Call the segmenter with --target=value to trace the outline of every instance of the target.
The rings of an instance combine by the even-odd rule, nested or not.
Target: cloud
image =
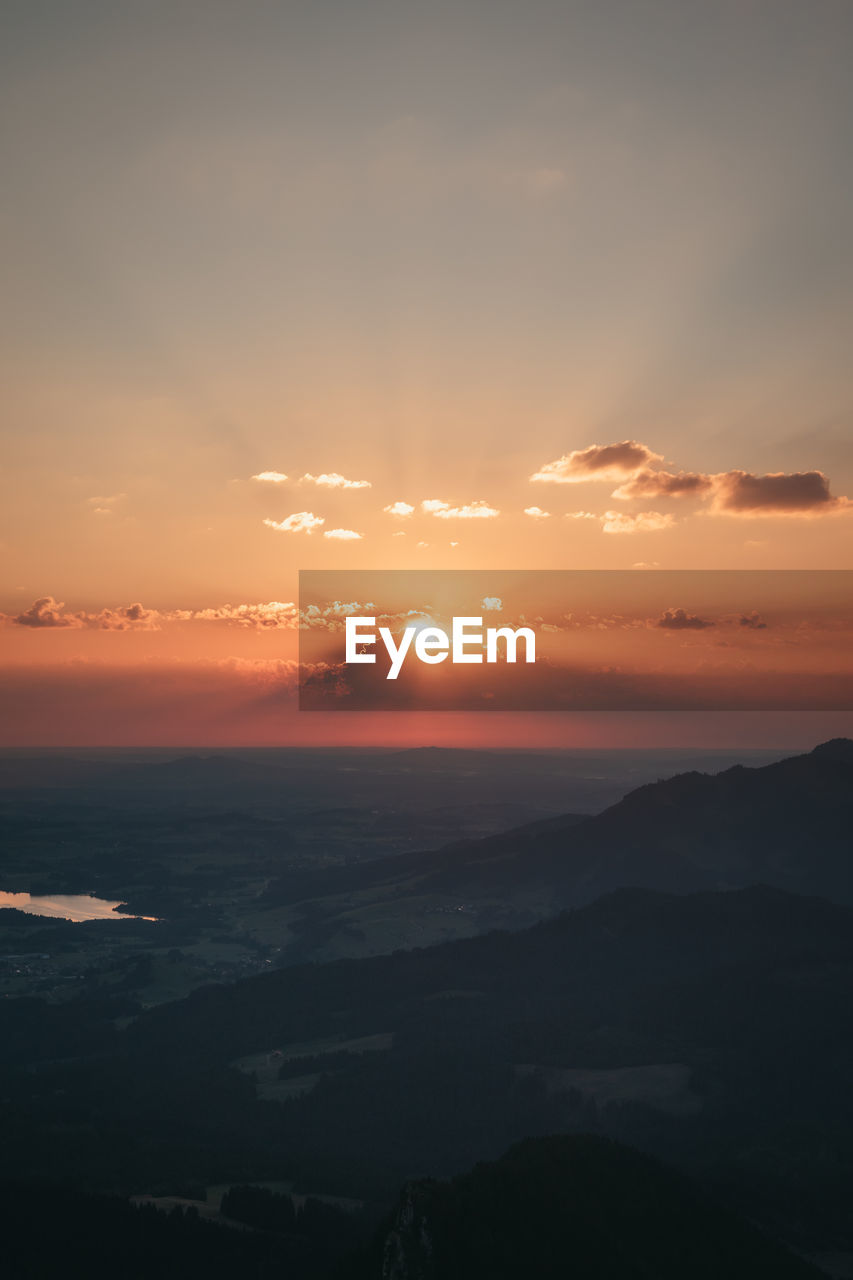
[[[484,612],[497,612],[502,611],[503,607],[502,598],[494,596],[487,596],[482,599],[481,606]]]
[[[284,473],[272,469],[267,471],[263,471],[252,476],[251,479],[255,481],[266,482],[278,484],[282,483],[288,480],[288,476]]]
[[[64,608],[64,602],[57,602],[51,595],[35,600],[29,609],[14,617],[10,616],[6,619],[16,625],[35,629],[48,628],[59,628],[78,627],[83,625],[78,618],[73,615],[66,615],[61,612]]]
[[[541,520],[550,518],[550,512],[545,511],[537,506],[533,506],[524,509],[524,514],[535,520]]]
[[[383,512],[392,516],[400,518],[405,518],[411,516],[415,510],[414,506],[403,501],[397,501],[384,507]]]
[[[738,626],[751,629],[767,629],[767,624],[755,610],[749,614],[741,614],[738,620]]]
[[[661,455],[655,454],[644,444],[631,440],[607,445],[592,445],[585,449],[571,452],[544,466],[528,478],[533,482],[574,483],[592,480],[621,480],[654,462],[662,460]]]
[[[593,513],[585,511],[566,512],[565,518],[577,520],[595,520],[600,518]]]
[[[282,521],[278,522],[269,518],[264,519],[262,524],[279,532],[304,532],[309,534],[316,528],[325,523],[325,519],[307,511],[292,513]]]
[[[500,515],[499,510],[489,506],[485,501],[481,500],[459,507],[453,507],[449,504],[440,500],[432,499],[421,501],[421,507],[423,511],[442,519],[477,519],[494,518]]]
[[[672,630],[701,630],[715,626],[714,622],[700,617],[694,614],[690,614],[681,608],[665,610],[655,625],[660,628]]]
[[[310,604],[300,612],[297,603],[277,601],[218,605],[200,609],[150,610],[137,602],[125,607],[105,608],[97,613],[78,612],[65,614],[63,604],[48,596],[35,601],[21,616],[0,614],[0,625],[32,628],[64,628],[117,631],[138,630],[159,630],[165,624],[190,625],[199,623],[252,628],[259,630],[307,628],[311,629],[340,630],[346,616],[354,614],[376,615],[383,626],[426,616],[424,609],[414,609],[398,613],[379,613],[373,601],[334,601],[322,606]]]
[[[335,601],[328,603],[306,605],[299,615],[300,630],[323,631],[338,633],[344,630],[346,618],[353,615],[374,617],[378,626],[388,626],[396,634],[400,634],[406,627],[416,623],[433,625],[429,608],[416,608],[395,612],[384,612],[374,600],[344,602]]]
[[[97,629],[122,631],[134,629],[149,630],[160,630],[161,614],[155,610],[148,610],[138,601],[126,607],[120,607],[113,610],[105,608],[97,615],[78,614],[83,621],[83,625],[95,627]]]
[[[109,516],[113,514],[115,505],[120,502],[127,496],[122,492],[112,495],[101,495],[88,498],[87,502],[92,510],[92,514],[99,516]]]
[[[336,472],[325,473],[315,476],[310,473],[305,473],[301,478],[300,483],[312,483],[318,486],[331,488],[352,489],[360,489],[372,487],[371,482],[364,480],[351,480]]]
[[[571,452],[544,466],[530,477],[531,482],[574,483],[592,480],[619,481],[611,496],[617,500],[646,499],[695,499],[711,504],[705,508],[712,513],[739,516],[796,516],[815,517],[853,509],[853,500],[832,496],[827,476],[818,470],[796,473],[773,473],[758,475],[736,469],[713,474],[659,469],[655,466],[663,457],[634,439],[606,445],[592,445],[585,449]],[[648,528],[663,528],[672,522],[657,513],[646,513],[622,520],[609,511],[602,521],[606,532],[628,532]],[[569,513],[570,518],[592,518],[590,513]],[[533,515],[539,508],[530,508],[527,513]]]
[[[345,618],[354,615],[376,615],[376,604],[371,601],[360,602],[356,601],[345,602],[336,600],[322,607],[316,604],[308,604],[299,615],[299,626],[303,629],[336,631],[341,629]]]
[[[643,467],[614,490],[612,496],[620,501],[638,498],[711,499],[710,512],[738,516],[799,516],[814,517],[850,509],[853,505],[848,498],[831,496],[828,478],[820,471],[757,475],[736,469],[715,474],[707,474],[681,471],[677,473]]]
[[[323,537],[343,541],[361,540],[363,535],[355,531],[341,528],[324,531]]]
[[[649,511],[631,515],[614,511],[607,511],[601,518],[602,528],[605,533],[614,534],[627,534],[661,530],[672,527],[676,522],[672,515],[653,511]]]
[[[133,629],[158,630],[162,615],[154,610],[148,610],[139,602],[113,609],[106,608],[95,614],[82,611],[74,613],[63,613],[65,605],[49,595],[35,600],[30,607],[19,615],[0,615],[3,624],[35,629],[80,629],[124,631]]]
[[[612,492],[612,497],[618,499],[676,497],[703,497],[711,493],[714,487],[714,477],[700,473],[684,472],[674,473],[643,468]]]
[[[295,602],[284,602],[272,601],[265,603],[232,605],[228,604],[195,611],[179,611],[169,616],[170,620],[223,622],[260,629],[291,628],[296,626],[298,619],[298,611]]]
[[[848,498],[831,496],[827,477],[820,471],[756,475],[739,470],[733,470],[714,477],[715,495],[712,510],[727,514],[753,516],[791,515],[816,516],[850,509],[853,505]]]

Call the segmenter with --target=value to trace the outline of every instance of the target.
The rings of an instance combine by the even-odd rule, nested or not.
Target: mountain
[[[568,908],[583,906],[614,890],[637,886],[677,894],[741,888],[757,883],[853,905],[853,741],[837,738],[807,753],[756,768],[739,765],[714,774],[693,771],[638,787],[596,816],[573,813],[550,817],[483,838],[458,841],[438,849],[378,858],[343,868],[300,868],[271,879],[260,902],[272,910],[299,905],[285,953],[288,961],[327,960],[345,956],[369,956],[396,947],[436,941],[444,921],[455,936],[472,936],[496,928],[519,928]]]
[[[466,845],[460,851],[459,889],[538,881],[551,886],[560,905],[579,905],[620,886],[632,885],[672,892],[735,888],[759,882],[803,893],[819,894],[842,902],[853,902],[853,741],[839,738],[816,747],[812,752],[758,768],[736,766],[715,775],[692,772],[640,787],[603,812],[579,824],[574,815]],[[449,883],[454,873],[443,867],[433,876],[425,876],[422,889]]]
[[[552,877],[563,903],[580,903],[620,885],[633,884],[683,893],[702,888],[734,888],[758,882],[853,903],[853,740],[839,739],[819,745],[810,753],[756,769],[736,766],[717,775],[688,773],[635,790],[614,806],[589,821],[569,841],[556,832],[536,840],[528,852],[529,861],[541,875]]]
[[[396,1214],[361,1260],[342,1273],[353,1280],[527,1280],[563,1280],[568,1276],[612,1280],[716,1280],[723,1275],[732,1280],[807,1280],[824,1274],[701,1194],[686,1178],[627,1147],[589,1134],[525,1140],[494,1162],[481,1164],[450,1182],[418,1181],[405,1186]]]
[[[639,787],[601,813],[581,820],[576,814],[553,818],[480,840],[460,843],[437,855],[437,875],[425,885],[449,884],[453,878],[453,854],[461,870],[460,885],[537,878],[559,886],[567,905],[590,900],[599,893],[630,883],[674,892],[734,887],[756,882],[853,901],[853,740],[837,739],[817,746],[812,752],[756,768],[738,765],[717,774],[690,772]],[[429,856],[421,855],[417,870],[429,878]]]

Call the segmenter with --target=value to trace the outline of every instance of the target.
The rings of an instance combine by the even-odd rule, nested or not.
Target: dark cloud
[[[78,614],[84,626],[104,630],[125,630],[136,629],[151,630],[158,629],[160,614],[154,610],[147,610],[141,603],[137,602],[128,606],[115,609],[105,609],[96,615]]]
[[[51,595],[37,599],[26,611],[8,620],[19,626],[37,629],[42,628],[60,628],[79,627],[83,624],[74,616],[61,613],[65,605],[61,602],[57,602]]]
[[[738,622],[741,627],[752,629],[767,629],[767,624],[756,611],[751,612],[753,613],[740,615]]]
[[[114,609],[106,608],[95,614],[85,612],[69,613],[62,612],[66,606],[49,595],[35,600],[28,609],[17,615],[0,615],[0,622],[32,629],[80,629],[105,630],[156,629],[161,615],[156,611],[147,609],[139,602]]]
[[[645,445],[632,439],[606,445],[592,445],[582,450],[574,451],[544,466],[530,477],[531,480],[558,483],[573,483],[588,480],[619,480],[661,459],[661,455],[656,454]]]
[[[699,473],[685,472],[673,473],[643,468],[614,491],[612,497],[619,499],[672,497],[704,497],[712,491],[714,486],[713,477]]]
[[[715,625],[713,621],[704,619],[694,614],[690,614],[681,608],[665,610],[655,625],[660,628],[672,630],[703,630]]]
[[[830,494],[828,478],[820,471],[756,475],[738,470],[734,470],[715,477],[715,509],[726,513],[767,515],[780,514],[820,515],[852,506],[847,498],[835,498]]]

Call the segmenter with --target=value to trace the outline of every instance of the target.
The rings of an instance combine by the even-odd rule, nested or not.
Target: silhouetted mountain
[[[715,1280],[804,1280],[824,1274],[704,1197],[687,1179],[632,1149],[588,1134],[526,1140],[493,1163],[482,1163],[450,1182],[418,1181],[405,1186],[397,1213],[360,1260],[342,1273],[351,1280],[564,1280],[568,1275],[590,1280]]]
[[[357,872],[347,879],[347,889],[394,882],[397,894],[405,894],[404,875],[412,876],[411,893],[453,893],[463,898],[507,894],[536,884],[552,897],[554,907],[581,905],[622,886],[637,886],[678,893],[743,887],[757,882],[799,893],[818,894],[842,902],[853,902],[853,741],[838,738],[802,755],[757,768],[738,765],[716,775],[690,772],[640,787],[598,815],[584,819],[575,814],[549,819],[480,840],[461,842],[432,854],[418,853],[404,863],[386,859],[371,866],[360,881]],[[333,893],[334,880],[327,880],[322,890]]]
[[[818,746],[813,752],[756,769],[736,766],[717,775],[690,773],[638,789],[584,825],[565,865],[566,841],[544,837],[532,853],[544,874],[553,873],[565,902],[583,901],[620,884],[631,883],[681,892],[702,888],[731,888],[761,881],[797,892],[820,894],[846,903],[853,900],[853,742],[842,739]]]

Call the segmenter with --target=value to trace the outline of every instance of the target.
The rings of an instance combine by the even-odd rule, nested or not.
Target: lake
[[[129,919],[155,920],[155,917],[142,917],[114,911],[121,903],[86,895],[66,895],[34,896],[30,894],[0,891],[0,908],[15,908],[25,913],[80,922],[108,919],[114,920]]]

